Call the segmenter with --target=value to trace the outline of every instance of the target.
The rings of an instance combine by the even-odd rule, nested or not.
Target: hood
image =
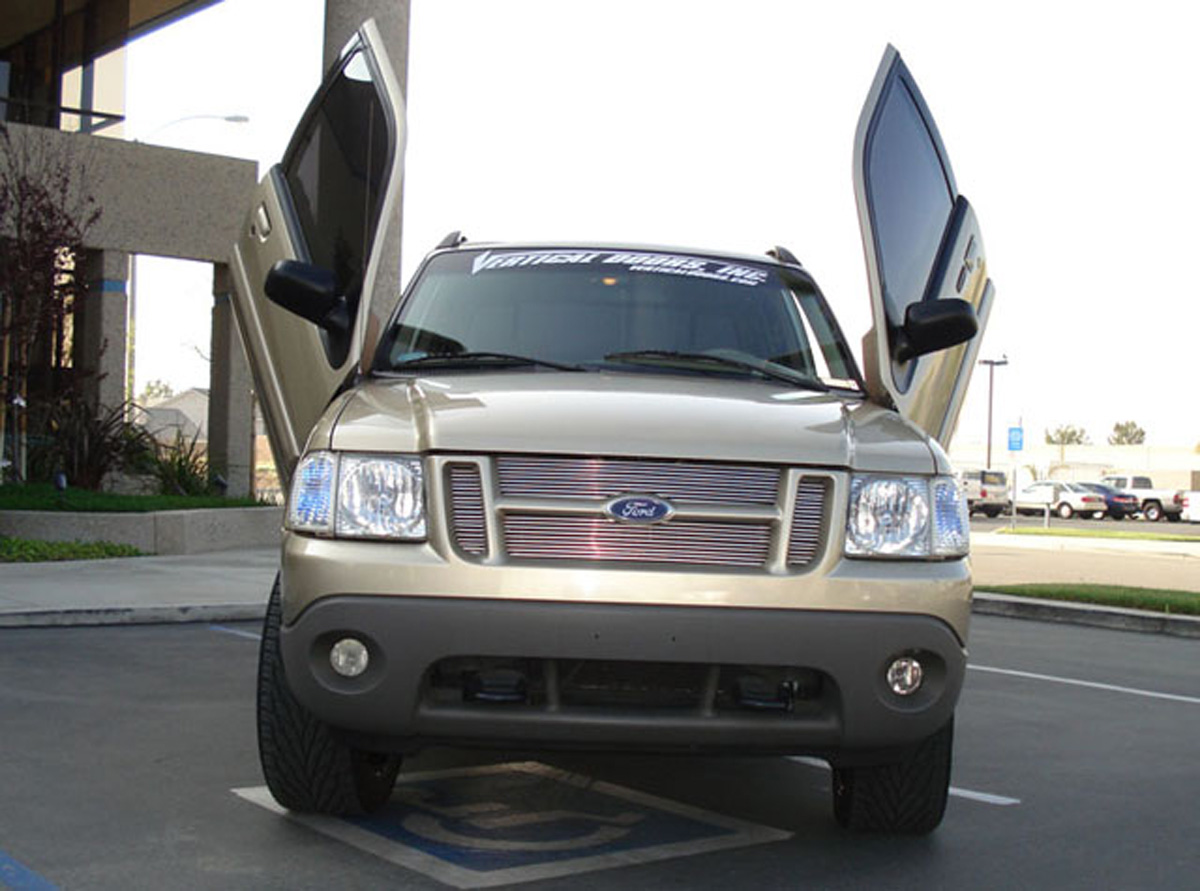
[[[359,451],[400,452],[567,454],[766,463],[904,473],[931,473],[940,463],[925,436],[893,412],[853,398],[786,387],[766,382],[647,374],[504,371],[368,381],[339,402],[333,425],[321,424],[310,446]]]

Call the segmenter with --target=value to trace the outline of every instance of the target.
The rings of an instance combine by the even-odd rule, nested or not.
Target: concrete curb
[[[0,629],[128,625],[261,621],[265,615],[266,603],[260,604],[229,604],[141,607],[119,607],[88,609],[41,610],[0,613]]]
[[[283,519],[281,506],[197,509],[134,513],[0,510],[0,535],[44,541],[105,541],[133,546],[146,553],[159,556],[200,554],[238,549],[274,546],[278,544]]]
[[[1200,640],[1200,617],[1166,614],[1148,611],[1020,597],[975,591],[972,612],[976,614],[1062,623],[1144,633],[1162,634]]]

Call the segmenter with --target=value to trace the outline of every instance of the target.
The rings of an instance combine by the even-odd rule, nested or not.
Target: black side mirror
[[[273,265],[266,278],[264,289],[266,295],[272,302],[334,334],[344,334],[349,331],[350,323],[349,311],[345,297],[337,293],[337,283],[333,273],[321,267],[294,260],[280,260]]]
[[[896,334],[893,353],[896,361],[901,362],[929,353],[955,346],[972,338],[979,330],[978,320],[974,307],[967,301],[955,297],[913,303],[908,306],[903,327]]]

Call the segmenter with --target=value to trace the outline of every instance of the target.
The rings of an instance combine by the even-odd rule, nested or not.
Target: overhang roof
[[[93,30],[88,41],[93,57],[125,44],[133,38],[221,0],[4,0],[4,15],[0,16],[0,57],[5,56],[8,50],[31,36],[54,27],[56,8],[61,1],[64,19],[63,26],[66,31],[78,33],[83,30],[85,23]],[[84,60],[68,58],[63,60],[64,67],[79,64]],[[64,47],[82,47],[83,41],[67,40]]]

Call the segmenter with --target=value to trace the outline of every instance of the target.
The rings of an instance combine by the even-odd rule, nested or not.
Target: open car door
[[[916,84],[895,48],[888,46],[860,117],[855,143],[854,182],[868,271],[873,325],[863,342],[864,370],[871,399],[892,407],[947,448],[954,431],[993,300],[979,225],[970,204],[957,190],[954,176],[935,123]]]
[[[376,340],[399,295],[397,275],[381,274],[381,249],[390,226],[398,225],[403,163],[404,113],[402,94],[373,20],[362,26],[327,75],[293,135],[282,161],[270,169],[256,190],[247,219],[235,246],[232,263],[237,318],[281,481],[286,486],[311,429],[338,390],[372,357]]]

